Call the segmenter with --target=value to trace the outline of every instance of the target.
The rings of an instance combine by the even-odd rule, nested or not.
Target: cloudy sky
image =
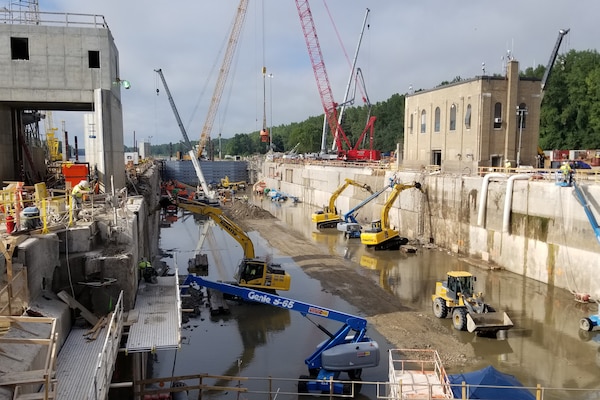
[[[327,72],[335,101],[342,102],[364,19],[368,8],[368,24],[363,37],[357,63],[364,76],[367,93],[371,102],[385,101],[395,93],[405,94],[411,89],[428,89],[455,77],[470,78],[482,74],[482,62],[487,74],[502,73],[508,52],[519,61],[521,69],[547,63],[561,28],[571,28],[559,51],[598,49],[600,41],[600,0],[500,0],[309,0]],[[148,0],[40,0],[40,11],[99,14],[105,17],[119,51],[121,78],[131,81],[131,89],[122,91],[125,145],[132,146],[134,138],[156,144],[182,141],[182,137],[166,95],[155,69],[162,69],[190,140],[198,140],[204,125],[236,11],[240,0],[185,0],[171,3]],[[268,126],[297,122],[322,114],[323,110],[294,0],[250,0],[243,28],[210,137],[231,137],[237,133],[248,133],[262,129],[265,107]],[[71,135],[83,135],[83,119],[79,114],[54,112],[55,126],[62,120]],[[272,78],[262,78],[263,64]],[[359,96],[355,104],[364,105]]]

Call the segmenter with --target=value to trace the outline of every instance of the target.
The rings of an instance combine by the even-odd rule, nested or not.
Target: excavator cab
[[[290,275],[286,273],[280,264],[266,263],[268,262],[258,259],[243,259],[238,268],[238,270],[234,277],[239,286],[251,288],[268,292],[285,291],[289,290],[291,281]]]
[[[382,230],[382,225],[381,220],[376,220],[371,222],[371,228],[366,230],[366,232],[371,233],[381,232]]]

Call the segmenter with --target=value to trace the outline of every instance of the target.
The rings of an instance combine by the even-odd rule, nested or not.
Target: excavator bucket
[[[478,332],[491,333],[503,330],[507,330],[513,327],[513,322],[507,314],[506,312],[489,312],[487,313],[479,313],[475,314],[471,313],[467,313],[467,330],[470,332]]]

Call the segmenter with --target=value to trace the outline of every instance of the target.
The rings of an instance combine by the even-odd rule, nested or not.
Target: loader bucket
[[[487,313],[479,313],[477,314],[467,313],[467,330],[470,332],[481,332],[490,333],[502,330],[507,330],[513,327],[513,322],[505,312],[491,312]]]

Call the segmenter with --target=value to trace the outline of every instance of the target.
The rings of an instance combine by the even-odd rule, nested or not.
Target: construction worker
[[[88,180],[82,180],[72,188],[71,195],[74,207],[74,214],[75,219],[78,219],[83,200],[83,195],[89,192],[89,188],[90,186]]]
[[[140,276],[143,277],[144,281],[147,283],[156,283],[156,276],[158,275],[156,271],[153,267],[152,264],[143,257],[139,263],[138,266],[140,270]]]
[[[565,183],[571,184],[572,180],[572,170],[570,165],[568,161],[564,161],[561,166],[560,169],[562,176],[562,181]]]
[[[505,166],[504,164],[507,173],[510,172],[511,167],[512,169],[512,164],[510,160],[507,159],[505,162]]]
[[[90,186],[88,181],[84,180],[82,180],[76,185],[72,188],[71,195],[75,203],[78,207],[82,205],[83,196],[85,193],[89,193],[89,188]]]

